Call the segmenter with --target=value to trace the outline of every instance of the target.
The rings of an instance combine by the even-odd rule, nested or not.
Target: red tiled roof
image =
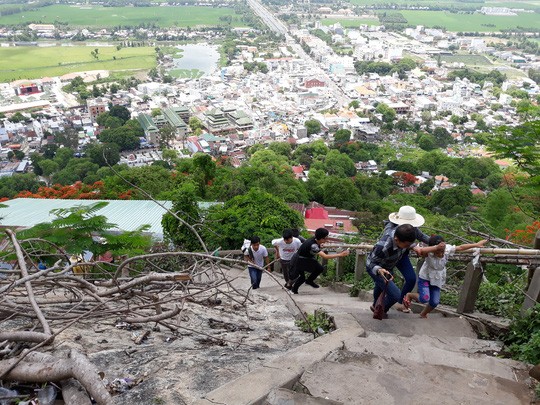
[[[312,208],[306,210],[305,217],[307,220],[308,218],[315,219],[322,219],[320,220],[328,219],[328,211],[327,211],[323,208]]]

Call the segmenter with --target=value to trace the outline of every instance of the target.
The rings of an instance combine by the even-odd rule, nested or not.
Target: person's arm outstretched
[[[482,247],[488,240],[485,239],[475,243],[465,244],[459,245],[455,247],[455,251],[463,251],[469,249],[480,247]]]
[[[348,249],[338,253],[332,254],[328,254],[326,253],[322,250],[318,252],[318,255],[324,259],[331,259],[348,256],[350,252],[349,251]]]

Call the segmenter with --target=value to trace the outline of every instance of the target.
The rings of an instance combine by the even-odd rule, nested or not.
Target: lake
[[[182,50],[182,58],[173,58],[173,70],[180,71],[192,71],[197,70],[203,73],[200,74],[210,74],[216,67],[220,57],[217,46],[204,44],[189,44],[187,45],[178,46],[178,48]]]

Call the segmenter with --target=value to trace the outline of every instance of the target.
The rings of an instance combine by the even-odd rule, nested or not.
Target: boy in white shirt
[[[281,267],[285,282],[285,287],[291,290],[292,286],[292,281],[289,276],[290,264],[292,258],[294,254],[298,249],[302,243],[299,238],[293,237],[293,233],[291,229],[285,229],[282,234],[282,238],[273,240],[272,244],[275,248],[275,261],[280,260]]]
[[[248,263],[248,269],[251,281],[252,289],[259,289],[262,276],[263,270],[253,266],[250,266],[250,263],[262,268],[266,265],[268,271],[271,271],[269,264],[269,260],[268,253],[266,247],[260,244],[260,238],[257,236],[253,236],[251,239],[251,244],[249,248],[245,250],[244,258]]]

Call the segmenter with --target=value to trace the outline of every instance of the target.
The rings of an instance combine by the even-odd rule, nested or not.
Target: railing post
[[[323,258],[321,263],[323,267],[323,274],[326,274],[327,270],[328,260]]]
[[[355,269],[355,281],[359,281],[366,270],[366,253],[363,251],[356,250]]]
[[[522,311],[526,311],[526,310],[535,306],[537,302],[540,302],[540,267],[537,267],[535,270],[527,291],[524,302],[522,306]]]
[[[527,288],[528,289],[529,288],[535,272],[535,266],[530,266],[528,269]],[[535,238],[533,244],[533,248],[535,249],[539,249],[540,251],[540,231],[539,229],[536,233]]]
[[[526,310],[535,306],[538,301],[540,301],[540,267],[536,267],[531,266],[529,269],[528,278],[527,293],[525,297],[524,302],[522,306],[522,311],[526,311]],[[535,236],[534,245],[533,244],[534,249],[540,249],[540,230],[538,230]]]
[[[344,257],[339,257],[337,258],[336,259],[336,279],[339,280],[345,274],[344,263]]]
[[[480,263],[476,266],[470,261],[467,266],[466,272],[457,307],[457,313],[472,313],[474,310],[475,304],[482,278],[483,269]]]

